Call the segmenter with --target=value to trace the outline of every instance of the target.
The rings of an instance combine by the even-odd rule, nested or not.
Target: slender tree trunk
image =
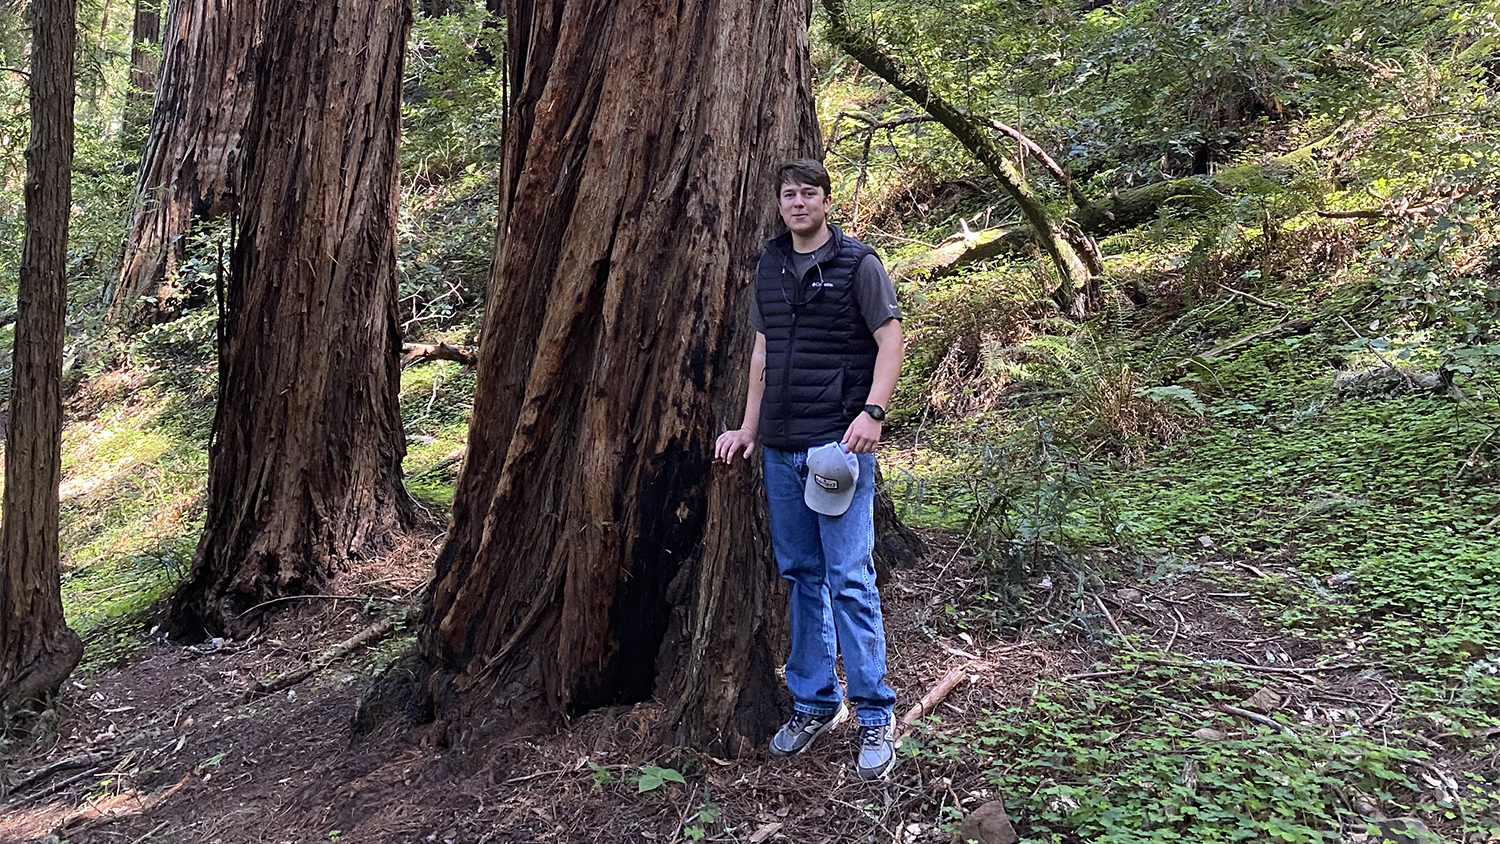
[[[931,89],[929,85],[906,68],[894,57],[881,50],[872,37],[851,27],[845,0],[821,0],[828,15],[830,40],[865,67],[905,94],[947,128],[981,163],[1015,202],[1035,232],[1038,242],[1051,258],[1059,273],[1061,283],[1053,295],[1061,308],[1069,315],[1082,318],[1088,312],[1088,297],[1094,273],[1103,269],[1097,264],[1097,250],[1085,234],[1054,216],[1030,187],[1018,169],[985,133],[985,128]]]
[[[119,279],[112,298],[112,317],[119,322],[168,319],[180,311],[182,297],[194,292],[178,289],[174,278],[193,223],[227,215],[235,206],[234,174],[254,88],[254,57],[260,37],[260,19],[265,0],[171,0],[163,46],[165,50],[146,147],[136,181],[136,200]]]
[[[157,50],[161,40],[161,16],[157,0],[136,0],[132,37],[130,84],[124,115],[124,134],[128,137],[134,137],[141,124],[148,123],[160,60]]]
[[[20,272],[9,416],[6,432],[3,522],[0,526],[0,704],[34,699],[58,688],[80,659],[83,645],[63,620],[59,574],[59,488],[61,476],[61,372],[67,296],[66,277],[74,134],[76,7],[74,0],[34,0],[30,87],[31,138],[26,153],[25,211],[26,227]]]
[[[757,472],[711,466],[712,441],[742,412],[751,336],[744,317],[756,255],[775,230],[774,174],[780,162],[820,150],[809,82],[806,0],[713,0],[665,6],[640,0],[511,0],[507,12],[511,104],[502,181],[502,214],[486,312],[469,454],[456,494],[454,522],[439,560],[420,646],[429,666],[424,698],[443,717],[457,720],[505,701],[514,716],[579,712],[600,704],[656,698],[665,705],[664,738],[734,754],[764,739],[781,714],[774,662],[784,631],[785,596],[770,551]]]
[[[398,408],[400,342],[396,306],[396,239],[400,102],[405,44],[411,21],[410,0],[343,0],[313,4],[298,0],[267,0],[268,30],[257,66],[256,100],[246,134],[243,225],[232,258],[227,310],[221,317],[220,389],[210,454],[207,521],[189,579],[174,597],[171,626],[181,638],[209,632],[242,635],[260,620],[253,607],[274,597],[320,590],[348,557],[382,552],[392,531],[412,523],[412,506],[401,483],[400,468],[405,449]]]

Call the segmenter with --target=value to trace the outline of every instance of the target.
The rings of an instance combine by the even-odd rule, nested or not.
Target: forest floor
[[[1247,563],[1207,551],[1171,578],[1124,578],[1096,597],[1099,621],[1129,637],[1116,639],[1075,620],[1070,631],[1026,631],[1001,638],[983,624],[965,623],[988,589],[986,576],[955,535],[929,532],[930,553],[918,564],[898,571],[885,593],[893,678],[904,710],[953,668],[969,675],[937,708],[937,718],[906,736],[903,761],[885,782],[861,782],[852,771],[853,727],[841,727],[796,759],[716,759],[685,751],[665,752],[646,741],[657,710],[651,703],[596,711],[554,731],[512,736],[467,750],[441,750],[428,730],[394,716],[359,738],[351,727],[364,690],[413,640],[399,632],[283,691],[255,696],[253,684],[297,670],[326,649],[412,603],[422,584],[438,537],[415,536],[385,559],[349,573],[340,592],[370,597],[300,600],[254,640],[181,646],[151,632],[126,662],[85,672],[62,691],[46,734],[11,763],[0,841],[145,842],[667,842],[698,841],[890,842],[949,841],[959,816],[997,798],[995,772],[1018,761],[965,752],[958,745],[991,743],[997,714],[1022,711],[1042,724],[1060,714],[1037,700],[1039,687],[1069,688],[1080,711],[1094,711],[1093,692],[1162,669],[1248,698],[1241,707],[1188,705],[1177,713],[1202,743],[1252,741],[1345,723],[1379,731],[1395,718],[1398,684],[1358,654],[1265,622],[1275,607],[1250,599],[1269,583],[1300,578],[1284,560]],[[1420,767],[1438,785],[1500,761],[1448,736],[1417,734],[1433,750]],[[1130,717],[1139,722],[1155,703],[1140,699]],[[1059,753],[1074,741],[1059,729]],[[1291,716],[1273,723],[1263,712]]]

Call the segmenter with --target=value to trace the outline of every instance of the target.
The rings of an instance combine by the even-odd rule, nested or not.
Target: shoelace
[[[874,726],[860,726],[860,736],[861,744],[872,749],[877,749],[884,745],[886,725],[878,725]]]

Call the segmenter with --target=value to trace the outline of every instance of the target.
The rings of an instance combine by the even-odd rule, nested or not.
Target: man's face
[[[793,234],[805,237],[816,235],[826,223],[828,213],[831,207],[831,199],[820,186],[792,183],[781,185],[779,196],[779,208],[781,217]]]

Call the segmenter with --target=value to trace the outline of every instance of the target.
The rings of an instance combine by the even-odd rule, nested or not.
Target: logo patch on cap
[[[838,490],[840,486],[839,481],[829,478],[814,473],[813,477],[816,483],[825,490],[834,491]]]

